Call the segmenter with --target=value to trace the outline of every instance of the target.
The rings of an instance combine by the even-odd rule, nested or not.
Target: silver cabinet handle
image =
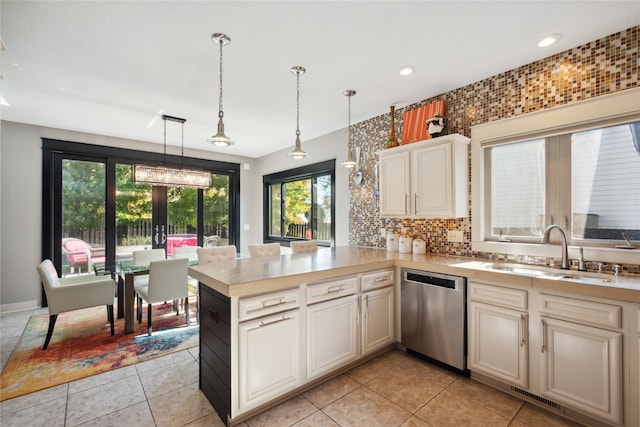
[[[417,193],[414,193],[414,214],[418,215],[417,214],[417,201],[418,197]]]
[[[382,277],[379,277],[374,280],[375,284],[376,283],[384,282],[388,280],[388,277],[386,276]]]
[[[293,319],[293,317],[287,317],[283,316],[282,318],[273,320],[268,322],[264,321],[262,321],[259,325],[259,327],[262,327],[271,325],[282,322],[284,321]]]
[[[546,349],[546,338],[547,340],[546,333],[546,324],[544,319],[541,320],[542,327],[542,331],[541,335],[542,339],[541,348],[541,353],[544,353]]]
[[[344,285],[336,285],[338,286],[334,286],[327,289],[327,294],[332,293],[340,292],[345,290]]]
[[[405,214],[408,214],[408,194],[405,193]]]
[[[525,326],[526,322],[525,320],[526,318],[525,314],[521,314],[520,316],[521,320],[521,334],[520,347],[524,347],[526,343],[526,330]]]
[[[282,297],[273,300],[263,301],[262,306],[264,308],[285,304],[288,301],[285,301],[283,297]]]
[[[369,297],[368,293],[365,297],[365,317],[368,318],[369,302]]]

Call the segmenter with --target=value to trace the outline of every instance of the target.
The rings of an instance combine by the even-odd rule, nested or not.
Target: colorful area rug
[[[190,304],[190,325],[187,327],[182,307],[177,317],[171,304],[159,304],[153,306],[153,332],[150,338],[146,333],[146,307],[143,313],[143,320],[141,324],[135,321],[136,331],[132,334],[124,334],[124,319],[117,319],[115,325],[115,336],[111,336],[106,307],[99,307],[62,313],[58,316],[53,335],[47,350],[42,351],[49,320],[49,315],[31,316],[19,343],[6,365],[0,377],[0,401],[104,372],[155,358],[199,345],[199,328],[196,322],[194,304]]]

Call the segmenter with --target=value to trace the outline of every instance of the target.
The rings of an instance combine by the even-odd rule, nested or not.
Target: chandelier
[[[182,166],[184,163],[184,125],[186,119],[166,115],[162,115],[162,119],[164,123],[164,166],[152,166],[137,164],[134,165],[134,183],[161,186],[193,187],[198,188],[209,188],[212,186],[211,181],[211,173],[207,171],[197,170],[191,170],[182,168],[171,168],[166,166],[166,151],[167,139],[166,135],[167,121],[171,121],[181,123],[181,152]]]
[[[296,114],[297,118],[296,133],[296,137],[294,150],[288,154],[292,159],[299,160],[305,158],[307,154],[301,147],[300,135],[299,124],[299,113],[300,87],[299,83],[300,79],[300,75],[304,74],[307,70],[301,66],[293,66],[290,71],[296,75],[297,87],[297,95]]]

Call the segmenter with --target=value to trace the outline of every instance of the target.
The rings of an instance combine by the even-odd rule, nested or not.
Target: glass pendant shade
[[[217,146],[223,147],[227,147],[233,144],[230,138],[225,135],[224,130],[224,125],[222,115],[222,111],[220,111],[220,115],[219,117],[217,134],[208,138],[208,142],[209,142]]]
[[[297,131],[296,136],[295,146],[293,151],[288,154],[289,157],[295,160],[299,160],[304,158],[308,155],[307,154],[306,152],[302,150],[301,143],[299,135],[299,131]]]

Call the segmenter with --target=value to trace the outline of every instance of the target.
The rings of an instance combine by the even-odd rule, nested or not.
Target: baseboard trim
[[[30,301],[21,302],[17,303],[3,304],[0,305],[0,314],[5,314],[12,313],[29,310],[39,309],[40,307],[38,304],[37,300],[32,300]]]

